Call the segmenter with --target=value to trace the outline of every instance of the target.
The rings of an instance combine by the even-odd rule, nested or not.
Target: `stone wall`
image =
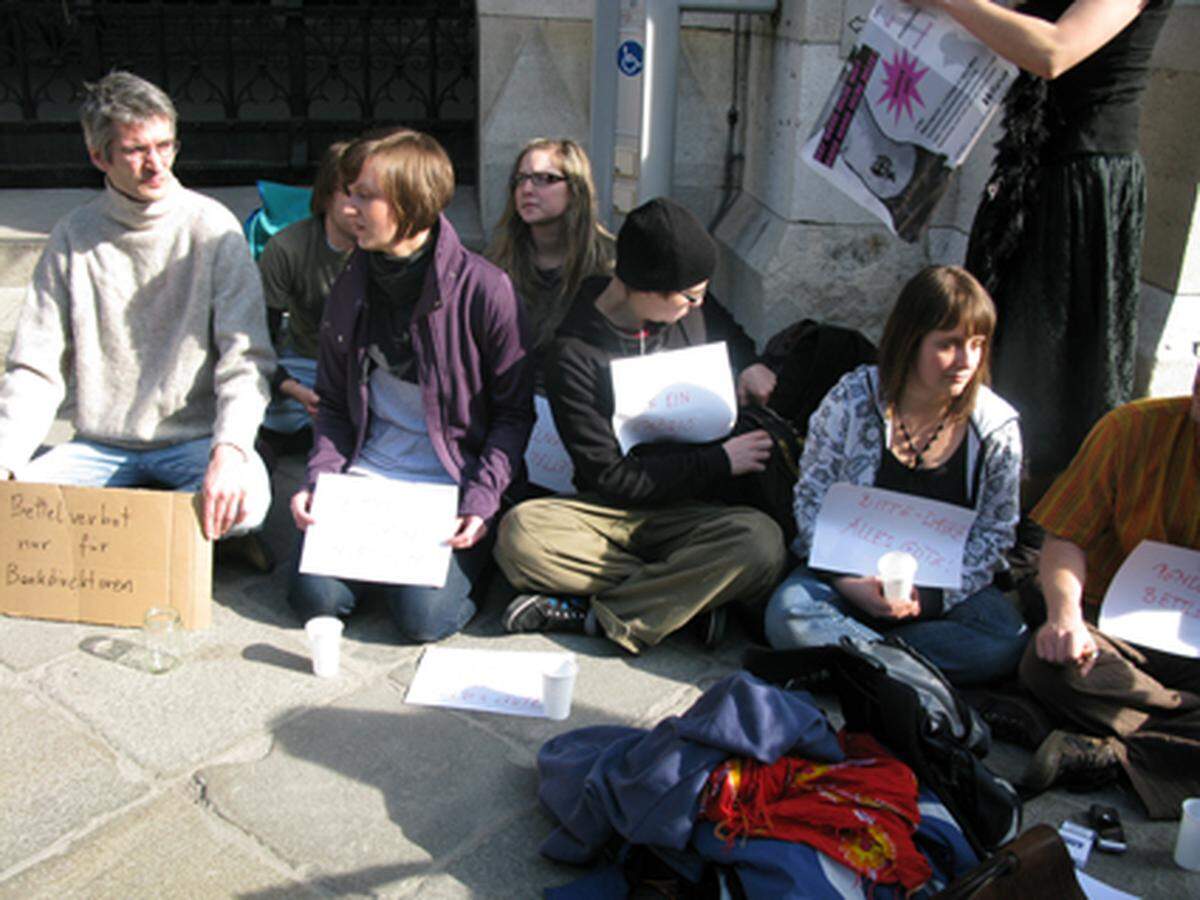
[[[797,154],[835,82],[848,44],[847,25],[871,0],[781,0],[776,15],[741,16],[741,26],[750,30],[736,74],[734,15],[721,13],[683,14],[673,194],[711,224],[722,251],[713,289],[760,341],[797,318],[812,317],[856,327],[876,339],[899,288],[912,273],[929,262],[962,262],[972,215],[990,166],[996,126],[984,135],[934,215],[930,228],[916,244],[905,243],[808,169]],[[1194,48],[1200,45],[1200,6],[1196,0],[1178,0],[1155,60],[1157,68],[1147,98],[1142,144],[1148,172],[1149,208],[1138,384],[1154,394],[1186,390],[1194,367],[1194,346],[1200,339],[1200,258],[1197,187],[1200,176],[1200,151],[1191,135],[1192,117],[1179,111],[1200,109],[1200,80]],[[518,148],[532,135],[567,136],[587,143],[590,122],[591,0],[480,0],[480,205],[483,227],[489,232],[503,207],[507,171]],[[727,146],[745,158],[736,170],[740,186],[721,215]],[[731,107],[738,109],[739,119],[731,134],[727,119]]]

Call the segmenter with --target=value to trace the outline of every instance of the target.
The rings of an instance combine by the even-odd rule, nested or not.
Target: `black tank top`
[[[1137,151],[1142,96],[1148,81],[1152,51],[1174,0],[1152,0],[1145,10],[1118,34],[1092,55],[1049,83],[1049,125],[1051,133],[1046,148],[1051,159],[1081,153],[1110,153],[1129,154]],[[1072,0],[1029,0],[1021,10],[1046,20],[1055,22],[1071,4]]]

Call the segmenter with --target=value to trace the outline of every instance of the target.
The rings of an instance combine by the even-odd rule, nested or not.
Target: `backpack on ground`
[[[752,652],[747,659],[747,669],[766,680],[781,683],[826,669],[830,674],[848,730],[870,732],[913,770],[921,784],[933,790],[958,822],[975,850],[983,855],[1015,837],[1020,832],[1022,801],[1013,786],[993,773],[982,761],[990,746],[990,734],[985,723],[934,665],[895,635],[870,642],[844,637],[838,646]]]

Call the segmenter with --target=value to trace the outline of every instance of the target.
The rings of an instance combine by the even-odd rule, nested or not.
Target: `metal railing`
[[[474,4],[466,0],[307,3],[302,0],[197,2],[72,0],[0,0],[0,187],[97,183],[84,154],[76,115],[81,84],[117,67],[134,71],[166,89],[178,106],[183,150],[176,168],[192,183],[218,183],[263,177],[290,180],[307,177],[328,143],[383,125],[402,124],[432,133],[447,147],[461,182],[476,181],[477,38]]]

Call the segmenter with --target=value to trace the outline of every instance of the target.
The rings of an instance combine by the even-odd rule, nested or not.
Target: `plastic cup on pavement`
[[[344,624],[339,618],[331,616],[318,616],[308,620],[305,625],[305,630],[308,637],[312,653],[313,673],[319,677],[331,678],[338,676],[340,665],[340,642]]]
[[[144,661],[144,669],[154,674],[163,674],[176,667],[180,663],[178,646],[181,623],[180,613],[172,606],[149,608],[143,616],[143,633],[147,655]]]
[[[1183,800],[1180,824],[1174,854],[1175,863],[1186,870],[1200,871],[1200,796]]]
[[[578,670],[576,658],[572,656],[543,673],[543,705],[548,719],[564,721],[570,714],[573,690]]]
[[[892,602],[908,599],[911,595],[918,563],[915,557],[904,551],[892,551],[881,556],[878,561],[878,573],[885,598]]]

